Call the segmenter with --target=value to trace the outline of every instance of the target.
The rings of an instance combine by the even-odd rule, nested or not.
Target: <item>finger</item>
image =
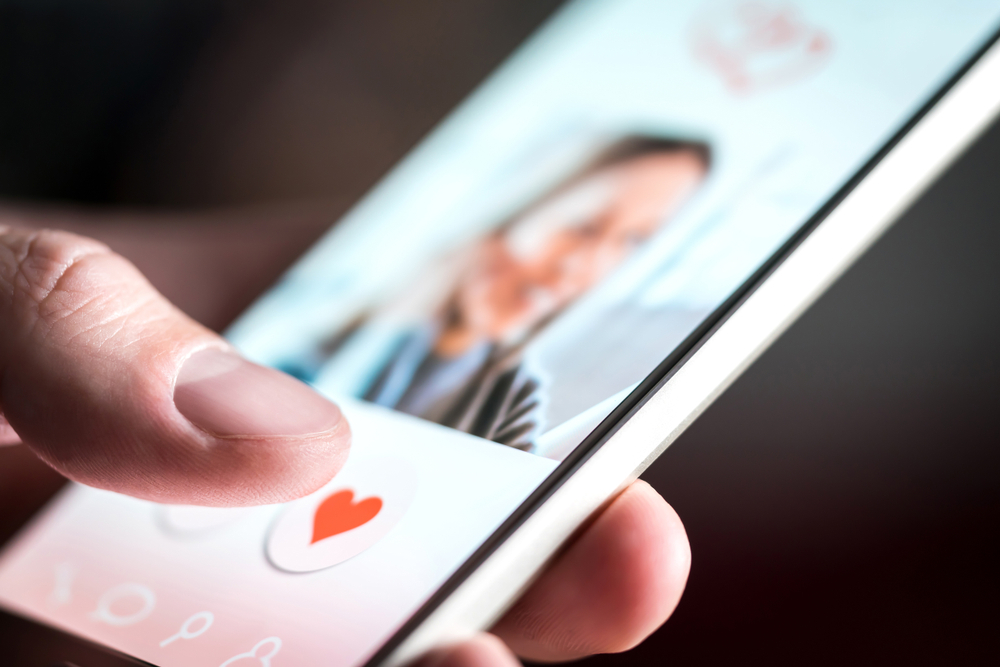
[[[20,439],[7,422],[6,419],[0,411],[0,446],[17,444],[20,443]]]
[[[518,654],[529,659],[547,661],[575,659],[589,654],[617,652],[634,647],[663,623],[674,610],[684,589],[690,566],[690,547],[681,521],[671,507],[645,482],[639,481],[627,488],[541,577],[492,630]]]
[[[67,233],[0,228],[0,408],[21,440],[58,471],[79,482],[162,502],[220,505],[280,502],[309,493],[328,481],[343,464],[349,445],[349,428],[338,409],[307,386],[283,374],[243,360],[225,341],[184,315],[158,294],[132,265],[97,242]]]
[[[414,667],[519,667],[520,663],[508,647],[496,636],[483,633],[465,642],[432,651],[415,663]]]

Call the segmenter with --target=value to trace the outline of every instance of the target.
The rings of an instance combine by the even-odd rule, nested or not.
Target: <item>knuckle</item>
[[[0,264],[5,291],[12,300],[22,296],[40,304],[48,297],[71,268],[81,260],[92,255],[111,252],[106,247],[95,241],[64,232],[49,230],[34,231],[5,231],[0,237],[3,254]]]
[[[43,230],[30,232],[0,232],[0,286],[5,307],[13,311],[11,319],[31,332],[47,336],[61,330],[72,337],[128,316],[135,301],[115,299],[130,287],[112,272],[106,270],[108,262],[122,261],[101,243],[66,232]]]

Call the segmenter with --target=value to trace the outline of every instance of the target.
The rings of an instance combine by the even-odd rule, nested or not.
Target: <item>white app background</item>
[[[308,498],[281,506],[229,510],[164,507],[75,485],[0,561],[0,600],[7,606],[165,667],[216,667],[240,655],[231,665],[352,665],[361,660],[406,619],[554,468],[554,462],[360,402],[340,401],[354,433],[352,452],[340,476]],[[384,503],[373,519],[312,544],[315,509],[332,494],[350,488],[354,505],[378,496]]]

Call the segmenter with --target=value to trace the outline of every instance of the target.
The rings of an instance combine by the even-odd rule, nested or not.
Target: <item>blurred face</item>
[[[522,215],[499,234],[486,239],[478,249],[478,255],[458,287],[456,303],[463,326],[494,342],[512,342],[546,317],[584,293],[617,267],[636,247],[650,237],[695,188],[704,175],[704,164],[693,153],[680,151],[648,154],[618,163],[587,176]]]

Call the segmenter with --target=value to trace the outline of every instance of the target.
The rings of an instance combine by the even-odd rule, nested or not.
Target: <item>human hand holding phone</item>
[[[224,340],[187,317],[157,292],[133,265],[98,242],[74,234],[28,229],[14,219],[0,224],[0,403],[7,418],[0,420],[0,443],[22,442],[67,477],[98,487],[163,502],[214,505],[240,505],[280,502],[306,495],[325,484],[342,466],[350,447],[350,431],[338,408],[301,382],[241,359]],[[427,657],[437,665],[500,665],[516,662],[511,651],[533,660],[565,660],[601,652],[621,651],[635,645],[662,623],[676,606],[687,578],[690,554],[685,532],[675,512],[647,485],[639,481],[628,488],[588,527],[494,628],[494,633]],[[190,243],[198,244],[199,227],[190,228]]]

